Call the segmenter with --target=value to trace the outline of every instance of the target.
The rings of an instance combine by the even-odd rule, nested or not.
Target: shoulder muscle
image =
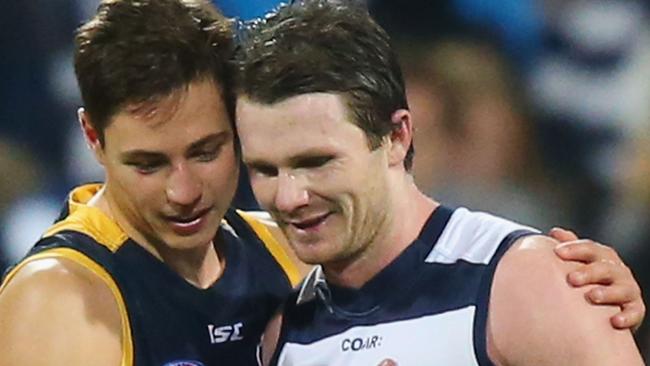
[[[520,239],[504,256],[497,267],[493,284],[489,312],[489,330],[490,356],[501,363],[548,365],[567,364],[576,365],[643,364],[629,331],[615,330],[609,325],[609,318],[617,311],[616,307],[589,305],[584,295],[588,288],[573,288],[566,282],[566,275],[578,264],[561,261],[552,251],[557,242],[547,237],[537,235]]]
[[[122,358],[122,332],[121,317],[116,300],[111,290],[98,276],[74,261],[64,258],[40,258],[29,262],[22,266],[9,278],[0,293],[0,349],[0,353],[8,364],[51,365],[87,365],[91,359],[94,365],[120,365]]]

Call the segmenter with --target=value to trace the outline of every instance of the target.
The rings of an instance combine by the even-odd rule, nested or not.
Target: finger
[[[615,328],[620,329],[631,329],[634,331],[636,331],[642,323],[644,318],[646,309],[642,301],[638,300],[627,304],[623,307],[622,311],[615,315],[610,318],[611,323]]]
[[[616,252],[610,247],[588,240],[578,240],[561,244],[555,247],[556,254],[565,260],[570,260],[588,263],[604,260],[609,260],[620,264],[621,261]]]
[[[608,285],[614,282],[623,283],[628,279],[633,278],[628,268],[621,264],[610,260],[600,260],[598,261],[587,264],[569,273],[567,277],[570,284],[574,286],[582,286],[588,284],[601,284]]]
[[[626,285],[617,285],[613,284],[613,285],[604,287],[603,285],[592,289],[587,292],[586,295],[590,302],[601,305],[615,305],[624,306],[634,301],[638,300],[639,297],[634,286]]]
[[[573,232],[569,230],[557,227],[553,227],[549,232],[549,236],[550,236],[555,239],[561,243],[565,242],[574,241],[579,239],[577,235]]]

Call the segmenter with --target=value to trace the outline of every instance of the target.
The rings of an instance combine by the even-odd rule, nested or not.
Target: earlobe
[[[392,114],[391,121],[393,125],[393,129],[390,135],[389,162],[391,166],[396,165],[402,166],[412,141],[413,133],[413,129],[410,111],[403,109],[399,109]]]
[[[88,114],[83,107],[80,107],[77,112],[79,122],[85,139],[88,146],[93,152],[95,156],[99,163],[103,165],[103,151],[97,130],[93,126],[91,122]]]

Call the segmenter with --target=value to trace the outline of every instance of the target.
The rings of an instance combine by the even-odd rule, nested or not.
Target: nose
[[[202,183],[198,176],[195,175],[187,165],[183,163],[174,165],[173,169],[167,180],[166,193],[168,202],[174,205],[181,206],[192,206],[198,203],[201,198],[202,192]]]
[[[288,213],[293,211],[308,204],[309,200],[309,195],[304,177],[297,176],[289,172],[279,172],[277,180],[277,189],[274,203],[278,211]]]

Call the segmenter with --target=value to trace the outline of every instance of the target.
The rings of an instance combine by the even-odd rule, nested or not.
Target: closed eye
[[[251,176],[254,175],[260,175],[270,177],[274,177],[278,175],[278,169],[275,167],[271,165],[263,164],[248,164],[248,169]]]
[[[318,168],[324,166],[334,158],[332,155],[317,155],[319,156],[314,156],[302,157],[296,160],[294,166],[297,168]]]

